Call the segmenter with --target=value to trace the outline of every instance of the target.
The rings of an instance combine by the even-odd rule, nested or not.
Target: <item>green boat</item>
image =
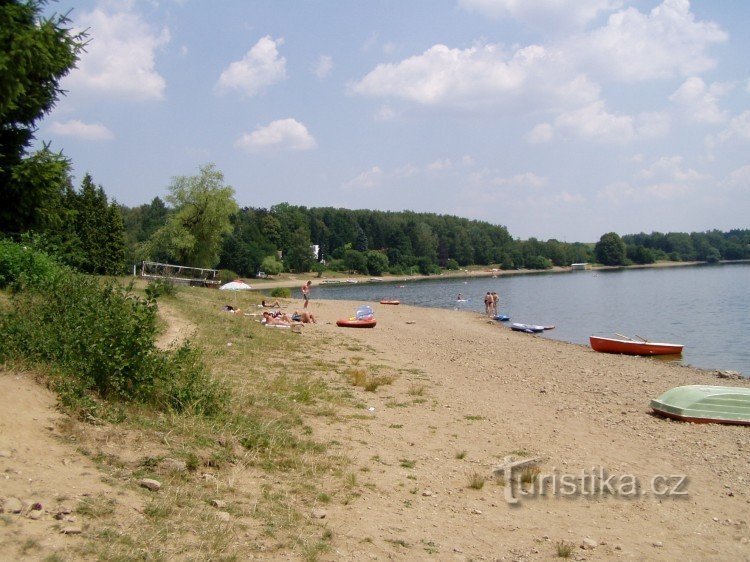
[[[700,385],[689,385],[670,389],[658,398],[651,401],[651,407],[655,413],[671,418],[696,423],[716,423],[750,425],[750,388]]]

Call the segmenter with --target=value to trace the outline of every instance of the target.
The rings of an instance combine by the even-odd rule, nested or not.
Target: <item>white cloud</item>
[[[601,13],[611,11],[620,7],[623,3],[618,0],[458,0],[459,6],[469,12],[476,12],[494,19],[505,18],[511,18],[539,25],[549,25],[553,27],[572,25],[582,26],[594,19]]]
[[[282,38],[275,40],[269,36],[265,36],[258,41],[244,56],[241,60],[233,62],[222,72],[216,87],[217,92],[221,93],[231,90],[237,90],[248,96],[252,96],[262,91],[266,88],[286,78],[286,59],[279,54],[278,47],[284,43]]]
[[[350,85],[351,92],[372,97],[395,97],[425,105],[469,108],[523,102],[527,107],[536,104],[543,98],[545,104],[570,107],[596,99],[600,89],[583,75],[570,73],[561,52],[534,45],[509,51],[496,44],[481,44],[465,49],[453,49],[439,44],[433,46],[420,55],[413,56],[396,63],[380,64],[360,80]]]
[[[375,187],[379,184],[383,176],[383,172],[380,167],[376,165],[343,184],[343,187],[347,189],[367,189]]]
[[[634,82],[697,74],[715,67],[716,62],[705,53],[710,45],[727,41],[728,35],[716,23],[696,21],[688,0],[666,0],[656,7],[647,15],[634,8],[628,8],[610,16],[606,25],[592,32],[573,39],[563,48],[574,58],[582,63],[593,63],[601,73],[623,81]]]
[[[401,178],[408,178],[416,176],[421,171],[418,167],[412,164],[408,163],[395,169],[393,173],[394,177]]]
[[[316,147],[316,142],[305,126],[292,118],[277,120],[264,127],[259,127],[250,134],[244,133],[235,143],[235,147],[252,152],[270,148],[294,150],[309,150]]]
[[[732,187],[738,187],[750,190],[750,165],[746,165],[733,171],[729,174],[728,185]]]
[[[555,120],[555,128],[569,131],[586,140],[611,142],[626,142],[632,139],[634,135],[634,126],[632,117],[624,115],[616,115],[607,111],[603,101],[598,101],[579,109],[561,114]]]
[[[525,137],[528,142],[535,144],[547,142],[551,140],[553,136],[554,130],[551,124],[547,123],[541,123],[543,124],[536,125]]]
[[[382,105],[374,116],[375,121],[388,121],[392,120],[396,117],[396,113],[391,107],[387,105]]]
[[[744,112],[738,116],[731,119],[729,127],[729,130],[732,136],[738,136],[746,140],[750,140],[750,110]]]
[[[49,132],[56,135],[73,137],[84,140],[109,140],[114,139],[114,134],[106,127],[100,123],[87,124],[79,120],[71,120],[64,122],[55,121],[48,128]]]
[[[688,119],[693,122],[714,124],[725,122],[727,118],[726,113],[720,110],[718,106],[718,97],[727,91],[727,85],[717,84],[707,87],[704,81],[699,77],[690,77],[669,97],[670,101],[674,102]]]
[[[537,188],[542,187],[547,184],[547,179],[532,172],[524,172],[526,173],[519,174],[509,177],[500,177],[494,178],[491,182],[493,185],[502,186]]]
[[[314,74],[319,78],[322,79],[328,76],[333,68],[333,64],[332,57],[327,55],[321,55],[315,65],[313,69]]]
[[[628,201],[640,203],[656,200],[666,200],[683,199],[711,180],[711,176],[704,174],[685,166],[684,158],[680,156],[671,156],[658,158],[649,166],[640,170],[635,174],[633,182],[617,182],[607,186],[600,190],[597,195],[599,199],[606,199],[616,203]],[[637,163],[642,161],[641,157],[631,160]]]
[[[646,112],[639,114],[636,118],[636,123],[635,127],[638,138],[655,138],[664,137],[669,133],[670,127],[670,120],[668,114],[657,112]]]
[[[431,172],[437,172],[449,169],[453,167],[452,161],[448,158],[443,158],[445,159],[440,159],[428,164],[426,167],[427,170]]]
[[[91,39],[80,59],[77,66],[64,81],[63,88],[73,92],[80,91],[140,101],[164,99],[166,83],[163,77],[156,71],[155,52],[161,46],[169,42],[170,34],[166,27],[156,33],[137,13],[122,11],[109,13],[98,8],[90,12],[85,12],[76,18],[76,27],[87,29]]]
[[[709,177],[690,168],[684,169],[684,158],[680,156],[672,156],[670,157],[662,157],[657,160],[647,168],[642,169],[636,176],[639,179],[647,179],[645,180],[659,179],[671,182],[688,183],[695,183],[707,179]]]

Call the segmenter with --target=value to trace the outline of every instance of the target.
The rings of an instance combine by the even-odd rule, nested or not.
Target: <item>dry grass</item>
[[[351,384],[356,387],[360,387],[369,392],[375,392],[380,386],[393,384],[395,377],[390,375],[375,375],[371,374],[365,369],[360,367],[354,368],[351,367],[346,370],[345,376]]]
[[[477,472],[474,472],[469,475],[468,482],[468,487],[472,489],[479,490],[483,488],[486,481],[486,477],[484,475]]]

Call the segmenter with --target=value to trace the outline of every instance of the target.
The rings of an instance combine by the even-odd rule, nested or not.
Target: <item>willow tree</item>
[[[224,176],[212,163],[201,167],[198,176],[178,176],[173,179],[166,199],[173,209],[167,220],[167,224],[153,235],[150,242],[152,256],[156,258],[168,258],[181,264],[196,267],[211,268],[219,262],[223,237],[232,231],[231,216],[238,211],[238,206],[234,198],[234,189],[224,183]]]

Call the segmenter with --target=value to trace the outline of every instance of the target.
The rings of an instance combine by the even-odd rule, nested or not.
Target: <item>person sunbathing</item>
[[[291,327],[297,325],[301,326],[302,322],[294,320],[286,314],[280,313],[278,316],[264,310],[263,315],[262,323],[268,325],[283,326],[287,326]]]
[[[293,321],[298,321],[304,323],[317,323],[317,322],[313,313],[306,311],[299,312],[295,310],[291,317]]]
[[[261,306],[265,308],[281,308],[281,305],[278,300],[276,300],[272,303],[267,303],[265,299],[264,298],[261,302]]]

